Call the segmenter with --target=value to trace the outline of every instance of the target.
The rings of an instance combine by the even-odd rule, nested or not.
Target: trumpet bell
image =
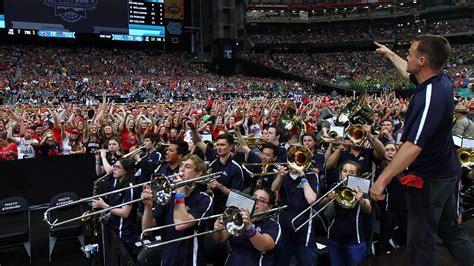
[[[348,187],[343,186],[335,190],[335,199],[338,204],[342,207],[346,209],[350,209],[355,207],[357,203],[357,200],[353,193],[355,191],[354,190]]]
[[[459,148],[457,151],[457,153],[458,159],[463,167],[469,167],[474,165],[474,152],[472,148]]]
[[[240,212],[240,209],[234,206],[228,206],[230,207],[226,208],[223,214],[223,220],[224,228],[225,228],[227,232],[234,236],[240,236],[244,227],[244,224],[242,216]]]

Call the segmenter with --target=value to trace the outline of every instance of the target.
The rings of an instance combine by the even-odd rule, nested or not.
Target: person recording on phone
[[[461,266],[472,266],[474,262],[474,245],[462,226],[457,222],[456,207],[457,190],[460,178],[461,169],[452,137],[452,127],[454,108],[454,97],[451,81],[442,71],[451,53],[451,47],[449,43],[444,37],[433,35],[423,35],[414,39],[408,51],[406,61],[384,45],[376,43],[376,53],[384,56],[389,59],[404,78],[408,79],[417,86],[406,113],[404,132],[401,138],[402,144],[398,152],[380,175],[370,190],[372,198],[376,200],[381,200],[385,198],[384,192],[387,186],[396,175],[406,169],[408,174],[400,179],[406,188],[408,211],[407,232],[407,252],[411,256],[413,265],[436,265],[436,234],[440,237],[447,248]]]

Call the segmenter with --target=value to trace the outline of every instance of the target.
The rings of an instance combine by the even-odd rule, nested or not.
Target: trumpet
[[[474,152],[472,148],[461,148],[457,149],[457,155],[458,159],[460,162],[462,167],[470,167],[474,165]]]
[[[84,212],[81,216],[76,217],[63,221],[58,222],[58,218],[54,221],[50,222],[50,212],[58,209],[72,206],[80,203],[92,201],[92,200],[109,195],[150,184],[153,194],[154,201],[161,205],[165,205],[171,197],[172,191],[177,188],[198,182],[214,179],[214,178],[223,172],[217,172],[212,174],[181,181],[170,181],[172,177],[178,176],[182,176],[182,173],[175,174],[170,176],[156,176],[153,180],[127,187],[104,193],[90,197],[85,198],[65,204],[48,208],[43,215],[43,220],[52,228],[68,223],[79,220],[86,221],[91,217],[111,210],[117,208],[127,205],[142,201],[142,198],[136,199],[113,206],[92,212],[88,211]]]
[[[140,237],[142,241],[143,241],[146,234],[153,231],[161,230],[166,228],[173,227],[180,225],[210,220],[218,218],[222,216],[223,220],[224,227],[220,229],[216,229],[187,236],[163,242],[147,244],[143,245],[145,249],[157,247],[184,240],[190,239],[192,238],[225,230],[230,234],[234,236],[238,236],[242,235],[244,226],[243,219],[241,214],[240,209],[234,206],[230,206],[226,208],[222,214],[218,214],[202,218],[194,219],[178,223],[155,227],[143,230]],[[288,207],[285,204],[285,206],[274,208],[266,211],[253,214],[251,218],[252,222],[255,222],[272,217],[279,214]]]

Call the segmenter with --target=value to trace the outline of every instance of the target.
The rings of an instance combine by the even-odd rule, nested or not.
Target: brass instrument
[[[363,125],[357,124],[353,125],[351,125],[347,130],[347,132],[348,136],[352,143],[353,143],[357,146],[362,146],[369,136],[367,132],[363,129]]]
[[[358,202],[356,198],[353,194],[354,190],[348,187],[342,185],[347,181],[347,177],[336,184],[334,188],[333,188],[327,192],[316,201],[309,206],[304,210],[292,219],[291,223],[294,230],[296,232],[298,231],[334,201],[335,201],[342,207],[347,209],[354,208]],[[296,228],[295,221],[307,212],[312,211],[314,206],[318,204],[323,199],[334,191],[336,193],[335,198],[331,200],[324,205],[319,210],[312,214],[310,216],[307,220],[297,227]]]
[[[95,237],[99,236],[100,226],[100,217],[99,215],[95,215],[93,216],[89,216],[82,219],[82,221],[86,222],[85,227],[90,236]],[[106,174],[101,177],[96,179],[93,183],[93,188],[92,195],[98,197],[96,196],[100,194],[101,190],[101,187],[100,189],[101,184],[105,179],[106,178],[111,175],[110,173]],[[94,211],[94,209],[91,210]]]
[[[313,157],[313,153],[306,146],[300,145],[291,145],[289,149],[288,148],[287,159],[287,163],[291,168],[304,171],[304,169],[309,168],[311,165]]]
[[[460,162],[462,167],[469,167],[474,166],[474,150],[471,148],[461,148],[457,149],[457,155],[458,159]]]
[[[342,109],[335,122],[337,126],[348,126],[349,123],[356,124],[369,124],[369,125],[373,123],[372,116],[373,111],[369,104],[367,100],[367,91],[359,99],[357,98],[349,103]]]
[[[263,182],[262,177],[268,175],[282,174],[285,172],[277,171],[269,171],[269,167],[273,165],[289,165],[292,169],[305,171],[303,170],[311,166],[313,155],[311,151],[305,146],[295,144],[290,146],[288,150],[287,163],[280,163],[276,162],[264,164],[265,163],[243,163],[242,167],[252,178],[257,177],[256,186],[257,188],[261,188]],[[249,170],[246,166],[264,166],[262,173],[254,173]]]
[[[282,174],[285,172],[273,171],[269,171],[269,167],[273,165],[285,165],[288,163],[270,163],[266,164],[260,163],[242,163],[242,168],[249,174],[251,178],[257,177],[256,186],[256,188],[262,188],[263,186],[263,178],[261,177],[268,175],[275,175]],[[263,172],[259,173],[254,173],[247,168],[246,166],[264,166]]]
[[[207,186],[206,193],[207,194],[213,198],[214,198],[214,195],[213,188],[212,188],[209,186]],[[213,167],[214,163],[216,163],[219,158],[214,159],[208,166],[208,170],[207,173],[210,174],[212,170],[212,165]]]
[[[346,139],[342,137],[338,137],[340,136],[333,138],[334,137],[329,137],[321,136],[321,138],[322,142],[330,144],[337,145],[337,146],[341,144],[343,145],[350,146],[355,146],[353,143]]]
[[[375,136],[381,135],[380,134],[383,130],[383,126],[379,124],[375,125],[374,124],[371,128],[371,134]]]
[[[328,135],[330,138],[337,138],[339,136],[337,132],[333,130],[329,132]]]
[[[145,185],[151,185],[154,201],[164,206],[169,200],[174,189],[184,186],[213,179],[223,172],[219,172],[182,181],[169,181],[173,176],[182,175],[182,172],[171,176],[156,176],[150,181],[148,181],[101,194],[85,198],[62,205],[52,207],[46,210],[44,214],[44,220],[51,228],[79,220],[85,221],[90,217],[127,205],[142,201],[141,198],[122,203],[115,206],[111,206],[97,211],[86,211],[80,216],[63,221],[58,222],[57,220],[53,221],[49,221],[49,213],[54,210],[85,202],[88,202],[98,198],[113,194]]]
[[[252,137],[246,137],[244,136],[243,138],[249,148],[258,148],[262,146],[265,142],[262,138]],[[238,146],[238,142],[236,142],[237,144]]]
[[[218,218],[222,216],[223,220],[224,227],[221,229],[215,229],[204,232],[194,234],[194,235],[187,236],[163,242],[147,244],[143,245],[145,249],[157,247],[180,241],[190,239],[192,238],[225,230],[230,234],[234,236],[238,236],[242,235],[244,226],[243,220],[240,209],[234,206],[228,206],[222,214],[218,214],[206,217],[191,220],[178,223],[172,224],[146,229],[141,233],[141,238],[143,242],[145,234],[154,231],[161,230],[166,228],[173,227],[180,225],[210,220]],[[288,207],[286,205],[284,206],[275,208],[262,212],[253,214],[251,218],[252,222],[255,222],[272,217],[279,214]]]
[[[295,102],[291,101],[289,102],[288,102],[281,116],[280,117],[279,125],[286,130],[291,131],[295,129],[299,132],[300,136],[306,132],[306,125],[302,118],[297,114],[297,110]]]

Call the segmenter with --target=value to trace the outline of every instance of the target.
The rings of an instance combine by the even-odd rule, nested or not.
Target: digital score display
[[[77,39],[89,34],[96,34],[98,38],[116,41],[151,42],[165,41],[164,10],[164,0],[3,0],[0,12],[0,25],[7,29],[9,35],[32,35],[40,37],[63,38]]]

